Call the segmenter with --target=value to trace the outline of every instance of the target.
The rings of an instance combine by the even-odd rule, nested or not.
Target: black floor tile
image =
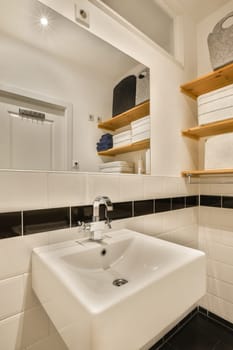
[[[202,331],[208,334],[215,334],[215,335],[219,340],[228,345],[233,346],[233,331],[229,330],[220,324],[216,323],[216,322],[209,319],[202,315],[198,314],[198,317],[196,321],[197,325],[198,328],[202,329]]]
[[[233,331],[229,330],[221,325],[210,319],[205,316],[205,315],[198,313],[179,331],[160,349],[163,350],[233,350]],[[154,350],[153,346],[151,350]]]
[[[233,345],[231,346],[220,341],[214,348],[213,350],[233,350]]]
[[[176,350],[168,343],[166,344],[159,349],[160,350]]]
[[[168,343],[164,344],[161,348],[157,342],[153,347],[148,350],[159,350],[157,349],[162,350],[176,350],[174,349],[173,349],[171,345]]]
[[[218,338],[213,334],[206,334],[193,328],[193,330],[191,327],[185,326],[183,330],[172,338],[170,341],[171,346],[176,350],[213,350],[215,345],[219,342]]]

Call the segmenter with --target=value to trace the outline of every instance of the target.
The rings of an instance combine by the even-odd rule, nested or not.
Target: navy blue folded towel
[[[113,139],[111,134],[107,133],[107,134],[102,135],[98,143],[97,144],[97,150],[98,152],[103,151],[109,149],[113,147]]]
[[[112,140],[112,135],[108,133],[107,133],[103,135],[102,135],[100,139],[100,141]]]

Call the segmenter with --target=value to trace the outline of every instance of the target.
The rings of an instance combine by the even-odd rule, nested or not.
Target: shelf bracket
[[[233,175],[211,175],[193,176],[192,174],[188,174],[186,175],[187,183],[190,184],[215,184],[219,185],[224,184],[224,185],[233,184]]]

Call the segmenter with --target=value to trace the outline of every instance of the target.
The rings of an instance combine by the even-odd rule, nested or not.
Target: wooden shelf
[[[180,88],[183,93],[194,99],[201,95],[215,90],[231,84],[233,83],[233,63],[232,63],[208,74],[201,77],[197,79],[183,85]]]
[[[150,140],[148,139],[141,141],[125,146],[118,147],[109,149],[105,151],[98,152],[98,155],[101,156],[113,156],[124,153],[130,152],[137,151],[149,148],[150,146]]]
[[[182,176],[193,176],[195,177],[207,175],[233,175],[233,169],[210,169],[208,170],[187,170],[182,172]]]
[[[182,131],[182,135],[188,137],[195,139],[199,139],[203,137],[207,137],[222,134],[233,132],[233,118],[225,120],[211,123],[204,125],[191,128]]]
[[[148,100],[136,106],[131,109],[120,114],[112,118],[98,124],[98,128],[114,131],[120,128],[130,124],[131,122],[146,116],[149,115],[150,111],[150,101]]]

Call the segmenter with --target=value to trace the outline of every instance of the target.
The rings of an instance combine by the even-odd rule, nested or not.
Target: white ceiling
[[[22,41],[26,44],[41,50],[57,57],[67,60],[74,65],[78,65],[93,72],[97,72],[104,76],[108,77],[114,80],[122,76],[128,71],[134,67],[139,63],[133,59],[79,26],[48,8],[36,0],[0,0],[0,31],[16,38]],[[41,15],[44,15],[49,18],[49,26],[43,30],[39,22]]]
[[[186,13],[187,12],[194,20],[194,21],[198,22],[200,21],[219,8],[229,1],[230,0],[178,0],[178,1]]]

